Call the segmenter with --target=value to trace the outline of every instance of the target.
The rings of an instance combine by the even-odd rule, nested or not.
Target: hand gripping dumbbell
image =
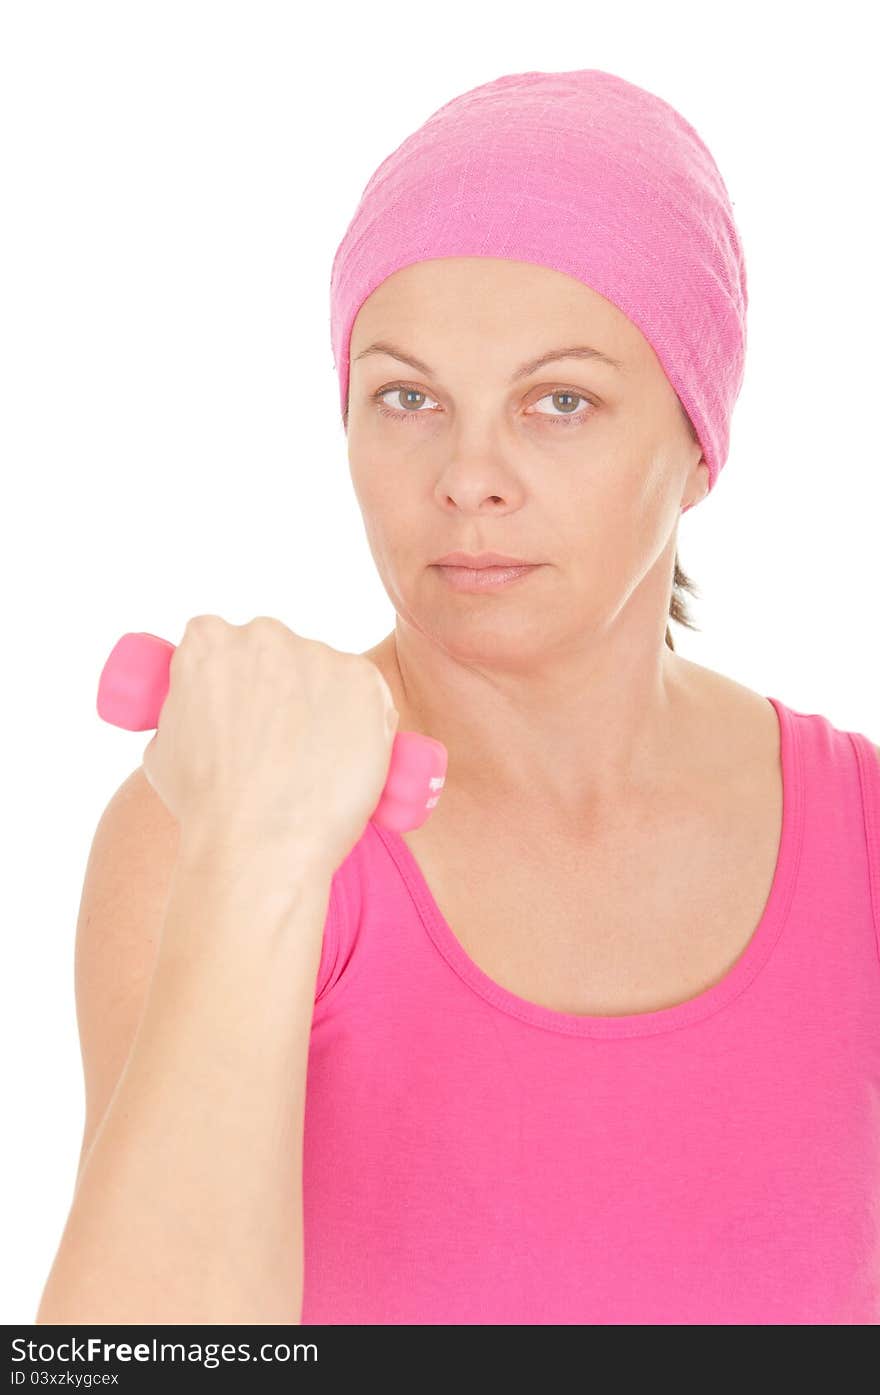
[[[145,632],[131,632],[122,636],[111,651],[100,676],[97,699],[98,716],[109,723],[130,731],[155,730],[170,684],[170,663],[175,646],[166,640]],[[394,738],[386,784],[370,820],[385,828],[399,832],[420,827],[438,802],[447,771],[447,750],[440,741],[416,732],[397,732]]]

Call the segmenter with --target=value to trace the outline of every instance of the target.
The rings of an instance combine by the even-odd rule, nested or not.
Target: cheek
[[[681,459],[668,449],[658,448],[645,467],[634,514],[643,548],[654,557],[666,546],[681,516],[681,496],[684,483]]]
[[[380,506],[384,498],[392,491],[394,484],[394,472],[390,469],[387,457],[373,447],[371,450],[361,439],[355,448],[349,447],[349,467],[352,484],[361,507],[371,510]]]
[[[375,555],[378,550],[384,558],[404,558],[425,534],[425,504],[412,489],[401,488],[401,472],[385,457],[371,456],[361,453],[349,460],[352,484],[365,531]]]
[[[655,532],[665,532],[677,515],[678,484],[676,468],[669,458],[668,451],[651,439],[629,439],[625,435],[601,454],[601,460],[586,461],[574,506],[585,517],[594,517],[603,524],[603,531],[622,541],[627,537],[652,538]]]
[[[588,611],[600,614],[616,610],[649,567],[656,551],[654,511],[646,507],[643,487],[631,480],[619,480],[602,490],[595,489],[568,500],[549,554],[557,550],[563,571],[568,574],[571,587]]]

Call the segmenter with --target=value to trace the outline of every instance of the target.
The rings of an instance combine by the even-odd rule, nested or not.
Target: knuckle
[[[376,665],[364,656],[356,655],[355,658],[358,664],[362,681],[366,689],[374,694],[378,693],[384,702],[391,703],[392,697],[391,690],[384,676]]]
[[[371,673],[372,665],[360,655],[354,654],[342,654],[340,657],[344,667],[348,669],[352,677],[365,684],[373,681]]]
[[[218,615],[213,613],[206,613],[191,617],[187,623],[187,629],[191,628],[201,630],[209,630],[213,628],[225,627],[227,622]]]
[[[198,643],[203,643],[231,628],[220,616],[213,614],[201,614],[190,618],[185,627],[183,640]]]

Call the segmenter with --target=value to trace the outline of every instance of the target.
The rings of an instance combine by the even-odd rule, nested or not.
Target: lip
[[[542,564],[529,564],[513,567],[466,567],[434,564],[439,576],[454,590],[461,592],[482,592],[501,589],[511,585],[539,570]]]
[[[464,567],[472,570],[493,567],[519,567],[537,565],[523,559],[492,552],[486,552],[479,554],[469,554],[462,552],[452,552],[437,560],[433,565],[444,566]]]

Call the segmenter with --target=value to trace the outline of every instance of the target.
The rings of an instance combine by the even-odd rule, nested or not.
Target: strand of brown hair
[[[688,576],[680,565],[678,551],[675,552],[673,584],[669,610],[670,620],[693,630],[700,630],[690,614],[685,597],[685,592],[699,599],[700,593],[695,582]],[[665,641],[670,649],[675,650],[670,628],[667,624]]]

